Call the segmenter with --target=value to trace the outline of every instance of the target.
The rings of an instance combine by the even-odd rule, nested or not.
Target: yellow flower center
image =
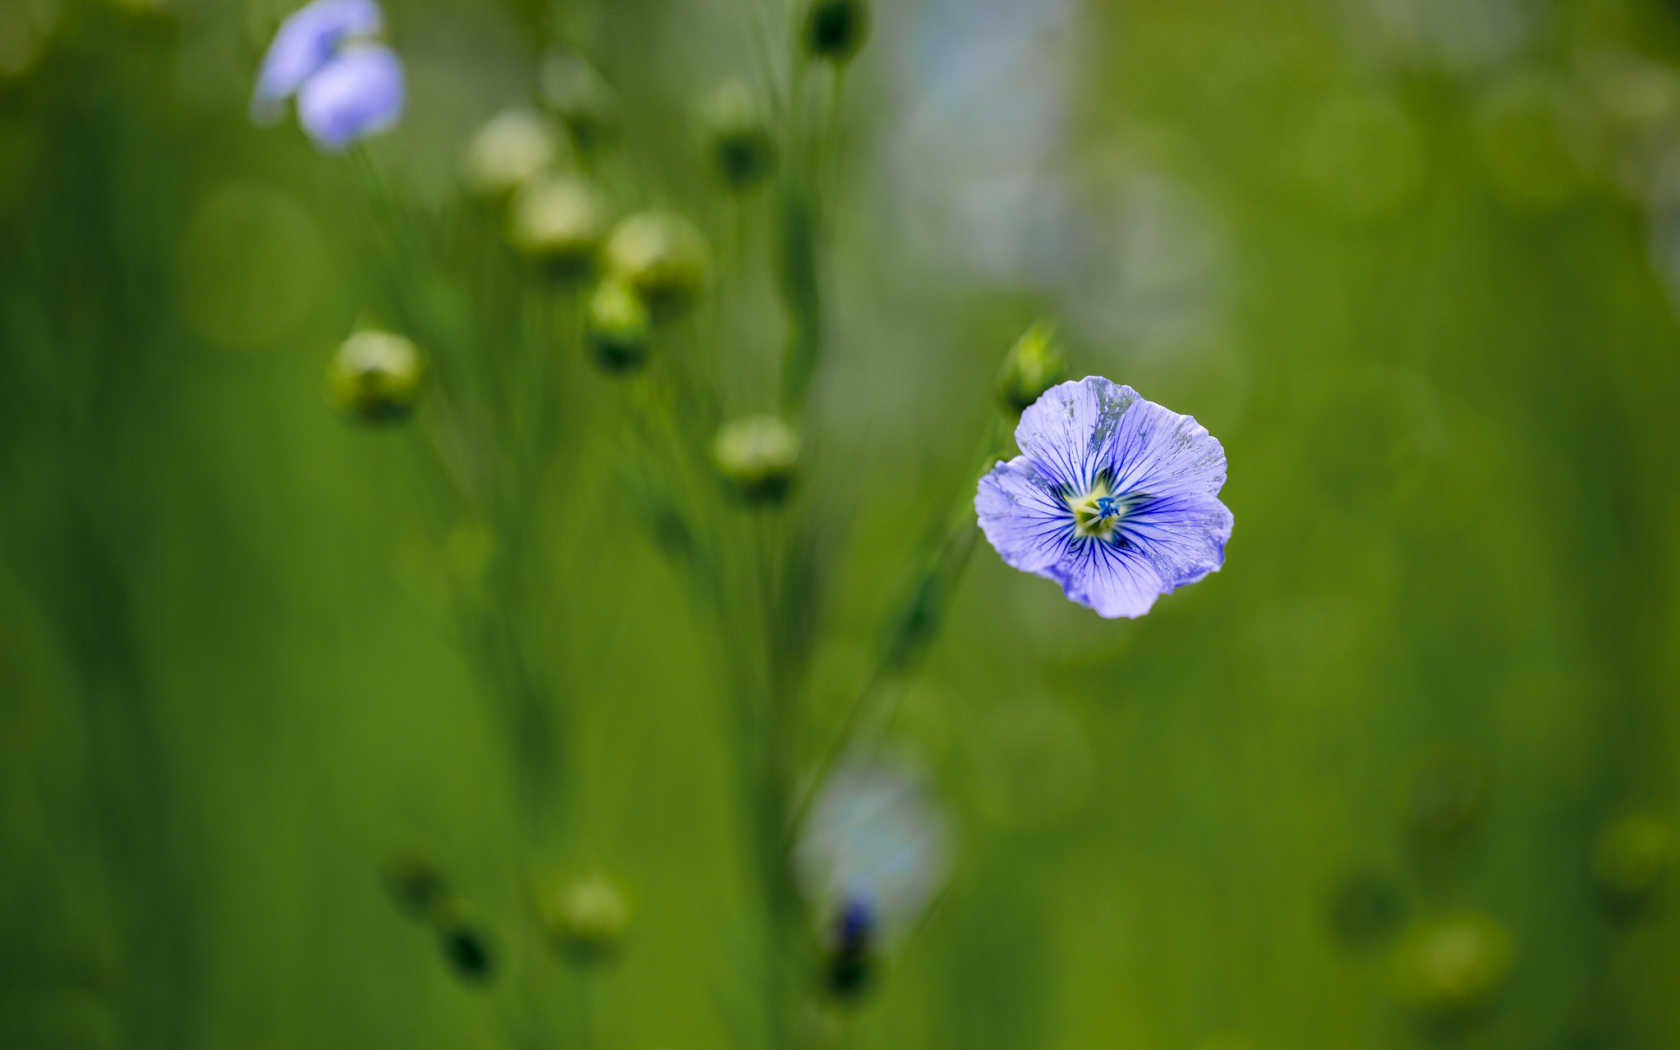
[[[1131,506],[1123,497],[1114,497],[1106,480],[1099,479],[1087,493],[1069,499],[1067,504],[1074,517],[1076,535],[1109,541]]]

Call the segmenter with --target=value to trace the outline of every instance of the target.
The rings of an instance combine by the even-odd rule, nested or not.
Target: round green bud
[[[510,206],[508,236],[510,243],[520,252],[567,272],[577,273],[588,269],[605,235],[608,224],[608,207],[600,193],[586,180],[568,176],[544,176],[531,180],[517,192]]]
[[[1444,836],[1460,830],[1470,822],[1480,803],[1482,787],[1480,766],[1473,756],[1455,749],[1444,748],[1424,756],[1414,763],[1404,783],[1401,802],[1404,815],[1414,828],[1429,835]]]
[[[717,470],[745,497],[754,502],[775,502],[785,497],[794,479],[800,452],[800,439],[797,432],[778,417],[764,415],[743,418],[724,425],[713,440],[711,452]]]
[[[514,191],[554,164],[558,151],[554,132],[547,119],[520,108],[502,112],[485,124],[474,136],[467,153],[465,175],[470,189],[487,196],[501,196]]]
[[[423,359],[411,341],[399,335],[374,329],[365,329],[355,333],[343,343],[330,361],[327,372],[329,400],[342,412],[355,419],[371,423],[388,423],[400,421],[408,416],[422,392],[425,372]]]
[[[1033,324],[1013,345],[1004,358],[997,381],[997,396],[1005,410],[1017,415],[1036,402],[1043,393],[1066,378],[1066,363],[1055,340],[1054,326],[1041,321]]]
[[[597,364],[606,371],[615,373],[633,370],[645,362],[651,344],[651,322],[647,306],[637,294],[622,282],[610,279],[599,284],[590,298],[586,320],[587,341]]]
[[[466,984],[485,985],[495,977],[497,954],[492,934],[468,905],[459,899],[452,899],[437,909],[433,919],[440,949],[452,972]]]
[[[1592,858],[1592,873],[1604,888],[1619,897],[1630,900],[1648,896],[1659,888],[1673,867],[1676,852],[1674,835],[1668,825],[1649,814],[1636,812],[1622,816],[1611,824],[1600,837]]]
[[[656,317],[678,313],[692,305],[704,288],[709,273],[708,250],[704,237],[688,220],[677,214],[665,212],[643,212],[620,221],[611,233],[605,248],[606,267],[609,274],[638,294]]]
[[[1509,970],[1513,953],[1511,941],[1504,929],[1489,917],[1476,913],[1465,914],[1418,923],[1400,940],[1391,959],[1390,974],[1394,995],[1399,1001],[1426,1016],[1445,1019],[1462,1016],[1485,1004],[1501,985]]]
[[[775,163],[775,144],[762,111],[748,88],[737,80],[722,85],[706,98],[700,109],[700,119],[710,159],[726,186],[735,191],[744,191],[760,184],[771,174]]]
[[[615,884],[604,877],[592,876],[559,885],[539,902],[541,917],[555,943],[580,961],[596,961],[610,954],[617,947],[629,925],[631,914],[628,902]]]
[[[868,36],[871,18],[870,8],[866,0],[812,0],[806,14],[803,35],[803,43],[806,50],[812,57],[840,64],[847,62],[861,49]]]

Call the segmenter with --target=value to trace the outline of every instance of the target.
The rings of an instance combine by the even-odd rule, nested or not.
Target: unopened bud
[[[651,324],[648,309],[639,296],[622,282],[610,279],[601,283],[590,298],[586,322],[587,340],[595,361],[603,370],[616,373],[634,370],[645,363],[651,344]]]
[[[577,177],[547,176],[532,180],[519,190],[512,202],[509,215],[509,241],[520,251],[566,272],[577,273],[588,269],[605,234],[608,222],[608,208],[600,193],[588,182]]]
[[[441,908],[435,922],[440,948],[452,972],[465,983],[476,985],[486,984],[494,977],[496,969],[496,951],[489,931],[463,902],[455,900]]]
[[[1036,402],[1043,393],[1066,378],[1066,364],[1055,339],[1054,327],[1045,321],[1035,323],[1020,337],[1006,354],[997,380],[997,395],[1004,409],[1017,415]]]
[[[540,903],[543,921],[557,944],[581,962],[597,961],[611,954],[623,937],[630,920],[630,908],[622,893],[612,882],[597,875],[561,885]]]
[[[1660,887],[1673,868],[1676,850],[1673,833],[1665,823],[1648,814],[1636,812],[1625,815],[1610,825],[1601,836],[1592,858],[1592,872],[1600,884],[1608,891],[1629,902],[1649,897]]]
[[[705,286],[708,272],[708,250],[704,237],[688,220],[677,214],[664,212],[645,212],[623,219],[614,229],[604,249],[608,273],[638,294],[655,316],[675,314],[692,305]]]
[[[552,165],[556,161],[557,147],[554,132],[547,120],[526,110],[514,109],[499,114],[482,127],[472,140],[466,160],[466,177],[472,189],[487,196],[500,196],[512,192]]]
[[[412,342],[400,335],[372,329],[365,329],[355,333],[341,345],[328,366],[328,396],[334,405],[348,416],[368,423],[388,423],[402,420],[410,413],[422,391],[425,370],[423,360]]]
[[[807,12],[803,36],[804,47],[812,57],[839,64],[849,61],[865,43],[870,29],[870,9],[866,0],[812,0]]]
[[[1395,949],[1390,975],[1397,999],[1427,1017],[1445,1019],[1462,1016],[1485,1004],[1502,983],[1510,967],[1513,952],[1509,936],[1499,924],[1485,915],[1471,913],[1420,923],[1409,932]]]
[[[800,452],[800,437],[794,429],[777,417],[765,415],[739,419],[723,426],[714,439],[711,450],[713,462],[719,471],[744,497],[754,502],[775,502],[785,497],[795,476]]]
[[[745,85],[736,80],[721,86],[708,97],[701,108],[700,116],[710,158],[723,181],[731,190],[742,191],[758,185],[770,175],[775,163],[775,144],[761,109]]]

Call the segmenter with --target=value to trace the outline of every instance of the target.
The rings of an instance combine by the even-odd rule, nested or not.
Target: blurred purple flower
[[[288,17],[278,31],[264,59],[252,98],[251,115],[259,124],[278,120],[287,99],[297,95],[300,122],[313,140],[324,149],[338,150],[361,138],[389,129],[401,117],[407,95],[400,59],[390,49],[373,42],[384,27],[383,14],[376,0],[314,0]]]
[[[303,85],[298,94],[298,117],[305,131],[323,150],[339,151],[359,139],[385,131],[394,126],[402,114],[406,99],[405,80],[401,64],[395,53],[384,46],[358,46],[343,50]]]
[[[1023,454],[997,466],[980,481],[976,504],[980,527],[1006,564],[1061,583],[1068,598],[1110,618],[1143,616],[1158,597],[1220,569],[1233,523],[1232,513],[1216,497],[1226,478],[1226,459],[1222,445],[1191,417],[1176,414],[1100,376],[1054,386],[1023,413],[1015,436]]]

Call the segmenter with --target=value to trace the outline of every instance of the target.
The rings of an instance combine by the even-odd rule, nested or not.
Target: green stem
[[[935,538],[905,599],[900,602],[874,671],[848,709],[838,730],[832,735],[783,832],[785,842],[791,843],[802,827],[819,790],[859,731],[867,714],[874,713],[884,697],[902,697],[902,690],[888,692],[892,683],[908,684],[943,624],[945,610],[974,550],[977,532],[970,489],[966,484],[959,492],[948,514],[940,520]],[[1007,440],[1008,421],[995,414],[983,431],[972,461],[974,467],[965,477],[973,480],[990,468]],[[889,726],[896,709],[897,699],[889,699],[879,716]]]

